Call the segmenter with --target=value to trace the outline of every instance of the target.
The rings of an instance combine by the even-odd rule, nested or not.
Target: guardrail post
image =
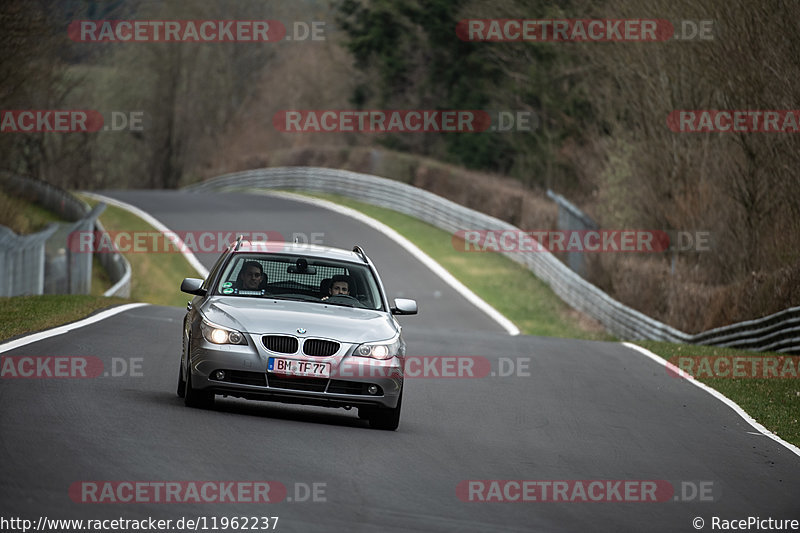
[[[66,231],[58,236],[59,243],[67,242],[66,249],[68,284],[68,294],[89,294],[91,290],[93,255],[92,251],[73,250],[70,241],[70,235],[93,231],[96,219],[106,209],[106,204],[100,202],[86,215],[80,220],[71,225],[63,227]]]
[[[58,230],[58,225],[53,223],[41,231],[30,235],[20,236],[4,226],[0,226],[0,296],[36,295],[44,293],[45,267],[45,241]]]

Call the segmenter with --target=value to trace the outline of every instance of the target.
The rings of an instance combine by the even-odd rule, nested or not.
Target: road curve
[[[5,352],[3,356],[89,356],[101,360],[109,376],[86,379],[0,379],[0,452],[3,470],[0,486],[0,517],[113,518],[279,516],[279,531],[694,531],[692,520],[701,516],[709,530],[714,516],[726,520],[742,518],[800,518],[800,457],[750,427],[728,407],[687,382],[668,375],[664,368],[620,344],[510,335],[378,233],[334,213],[287,200],[241,194],[208,195],[169,191],[127,191],[108,194],[146,210],[174,230],[268,230],[290,233],[324,232],[324,244],[347,247],[358,241],[373,256],[390,293],[419,299],[421,315],[401,318],[411,354],[488,358],[496,375],[473,379],[409,378],[398,432],[372,431],[350,411],[220,399],[216,411],[188,410],[174,392],[179,355],[182,309],[152,306],[135,308],[89,326]],[[288,498],[276,503],[81,503],[70,498],[70,485],[90,481],[278,481],[288,488]],[[606,502],[566,501],[486,502],[461,500],[456,488],[466,480],[663,480],[679,490],[664,502]],[[314,483],[325,492],[314,501],[298,501]],[[690,493],[697,487],[711,487],[705,498]],[[209,266],[215,256],[201,253],[200,260]],[[501,376],[513,363],[517,365],[513,376]]]

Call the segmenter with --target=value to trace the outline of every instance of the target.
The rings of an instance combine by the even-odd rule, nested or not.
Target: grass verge
[[[112,306],[130,302],[122,298],[111,298],[89,295],[39,295],[35,296],[19,296],[7,298],[0,298],[0,341],[28,333],[40,331],[78,320],[95,312]]]
[[[0,190],[0,224],[9,228],[18,235],[25,235],[35,233],[43,229],[52,222],[64,222],[58,215],[35,203],[21,197],[8,194]]]
[[[93,258],[91,288],[91,294],[95,296],[103,296],[106,290],[110,289],[112,285],[111,281],[106,271],[96,255]]]

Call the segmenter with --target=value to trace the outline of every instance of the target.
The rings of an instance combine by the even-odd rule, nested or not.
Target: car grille
[[[326,378],[309,378],[287,377],[283,377],[272,374],[268,374],[268,385],[271,387],[285,389],[316,392],[324,392],[328,381]]]
[[[298,339],[290,336],[285,336],[271,335],[262,337],[262,342],[267,349],[273,352],[291,354],[296,353],[298,349]]]
[[[340,344],[337,342],[319,339],[308,339],[304,342],[303,349],[304,354],[311,356],[325,357],[333,355],[339,350]]]

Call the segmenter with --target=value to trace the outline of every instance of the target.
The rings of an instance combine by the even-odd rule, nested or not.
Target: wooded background
[[[589,279],[622,301],[690,333],[800,305],[800,136],[789,133],[674,133],[665,124],[669,112],[681,109],[800,109],[798,94],[800,3],[765,0],[579,0],[558,2],[510,0],[309,1],[279,2],[208,0],[187,2],[7,0],[0,5],[2,54],[0,92],[3,109],[88,109],[144,112],[143,131],[83,133],[0,133],[0,168],[71,189],[122,188],[173,188],[232,170],[278,163],[356,166],[377,148],[413,178],[454,197],[468,186],[471,207],[490,206],[511,197],[505,217],[523,228],[544,218],[519,214],[528,197],[540,204],[547,187],[562,194],[589,213],[602,227],[712,232],[713,251],[678,254],[673,273],[670,254],[647,255],[595,254],[590,257]],[[382,109],[522,110],[536,112],[538,126],[533,132],[364,134],[350,133],[279,133],[271,125],[275,112],[292,109]],[[464,42],[455,35],[457,21],[470,18],[648,18],[713,21],[714,39],[692,41],[582,43]],[[293,21],[325,21],[325,40],[270,43],[80,43],[69,40],[66,27],[76,19],[277,19],[290,26]],[[506,177],[519,184],[508,197]]]

